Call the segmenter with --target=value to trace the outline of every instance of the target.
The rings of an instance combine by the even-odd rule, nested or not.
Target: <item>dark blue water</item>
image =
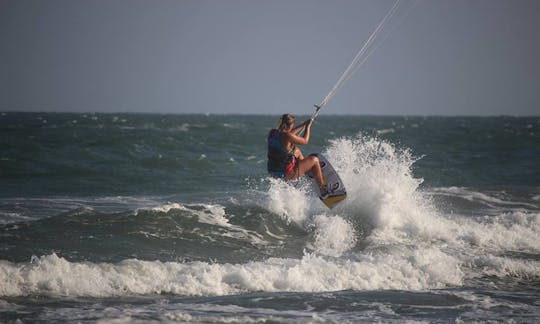
[[[540,242],[540,118],[490,117],[419,117],[321,116],[313,126],[312,137],[303,153],[322,152],[332,162],[347,186],[348,198],[332,211],[319,202],[308,179],[286,183],[266,177],[265,133],[277,123],[277,116],[13,113],[0,113],[0,321],[124,321],[243,322],[264,321],[287,322],[426,321],[430,322],[487,321],[535,322],[540,314]]]

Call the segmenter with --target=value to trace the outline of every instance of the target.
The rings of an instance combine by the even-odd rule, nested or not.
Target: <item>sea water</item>
[[[538,322],[540,311],[540,117],[420,117],[320,116],[313,126],[310,144],[302,147],[304,154],[322,151],[340,174],[347,188],[348,198],[333,209],[327,209],[318,199],[309,178],[287,183],[266,176],[266,133],[277,123],[278,116],[206,115],[13,113],[0,113],[0,322],[240,322],[452,322],[491,321]]]

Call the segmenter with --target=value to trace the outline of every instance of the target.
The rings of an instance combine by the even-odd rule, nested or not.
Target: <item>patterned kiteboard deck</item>
[[[323,176],[328,186],[329,193],[328,196],[323,199],[323,197],[319,196],[321,200],[328,208],[332,208],[336,206],[339,202],[343,201],[347,196],[346,190],[342,180],[331,164],[321,153],[315,153],[311,156],[316,156],[319,160]]]

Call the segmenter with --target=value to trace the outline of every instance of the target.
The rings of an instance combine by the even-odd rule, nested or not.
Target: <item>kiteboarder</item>
[[[305,158],[297,145],[306,145],[309,141],[312,122],[311,118],[299,125],[295,127],[295,118],[290,114],[283,114],[280,119],[278,128],[270,130],[267,140],[268,146],[268,161],[267,165],[268,171],[272,176],[283,179],[287,181],[296,179],[305,174],[307,174],[315,179],[318,183],[322,198],[328,195],[328,189],[324,180],[318,158],[315,156],[309,156]],[[303,135],[298,134],[305,128]]]

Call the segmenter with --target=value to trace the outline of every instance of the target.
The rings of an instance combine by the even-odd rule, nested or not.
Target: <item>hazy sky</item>
[[[86,0],[0,0],[0,111],[63,111],[279,114],[283,112],[308,115],[327,93],[395,0],[216,0],[212,1]],[[391,21],[390,27],[397,26],[356,74],[337,94],[324,110],[324,114],[475,115],[540,115],[540,0],[421,0],[399,26],[399,17]],[[415,0],[402,0],[407,9]]]

